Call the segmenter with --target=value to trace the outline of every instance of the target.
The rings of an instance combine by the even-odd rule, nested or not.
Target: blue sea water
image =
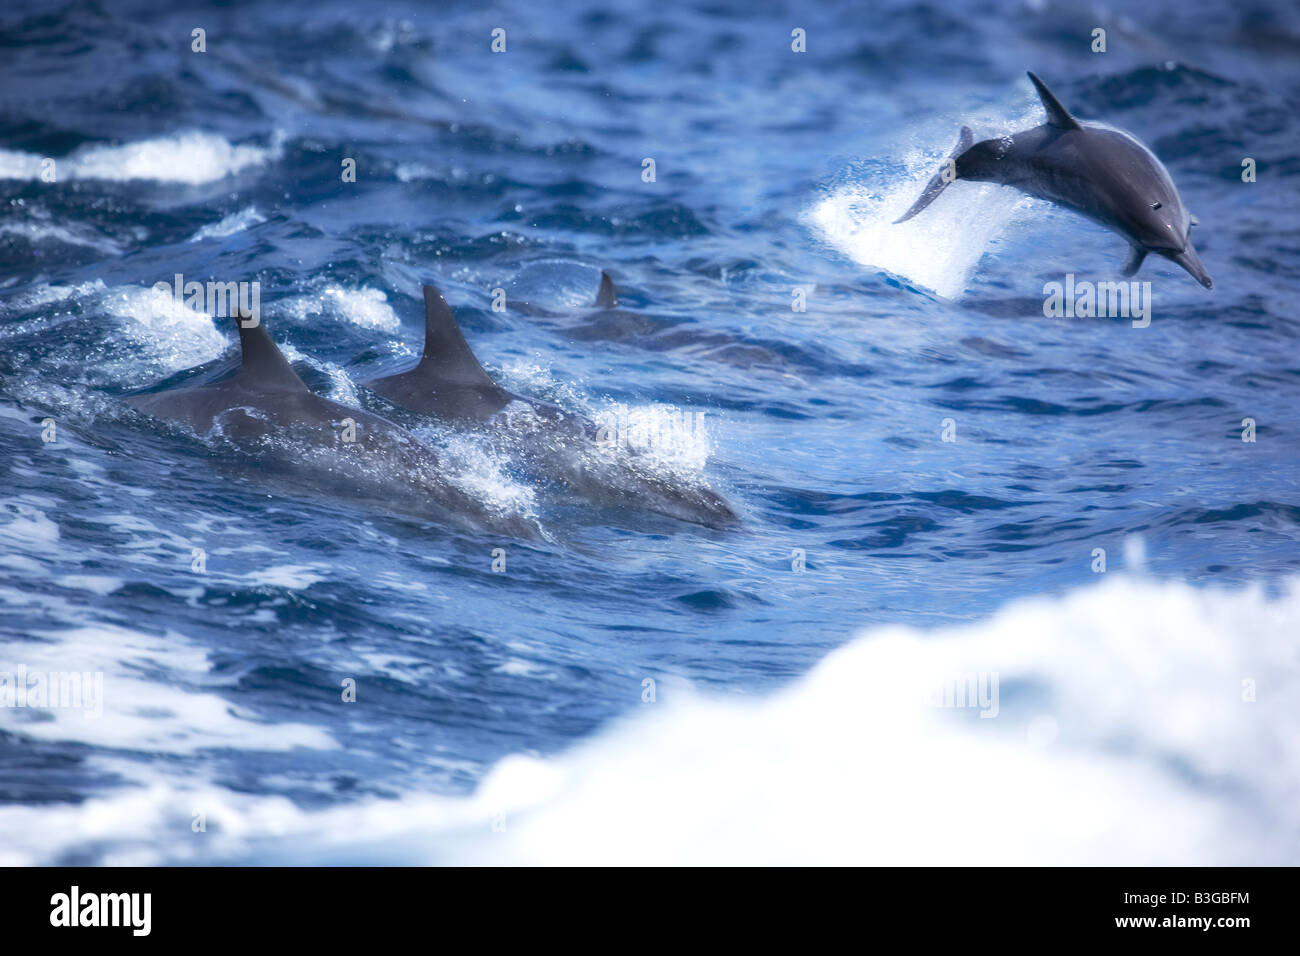
[[[689,769],[782,735],[741,707],[821,688],[860,704],[854,682],[808,684],[846,653],[902,633],[919,656],[933,639],[993,649],[970,668],[1017,670],[1022,600],[1039,600],[1036,655],[1003,694],[1033,710],[1016,732],[1073,746],[1081,765],[1041,755],[1016,773],[1172,778],[1134,791],[1183,801],[1206,831],[1190,850],[1211,861],[1258,846],[1295,862],[1300,753],[1241,717],[1242,680],[1258,681],[1276,726],[1295,731],[1297,604],[1285,596],[1300,566],[1300,319],[1300,15],[1292,4],[830,3],[318,3],[8,3],[0,17],[0,670],[103,672],[103,715],[37,708],[0,708],[0,831],[16,863],[298,859],[268,835],[299,833],[298,850],[354,841],[315,860],[393,860],[386,819],[423,834],[416,860],[561,860],[552,843],[477,845],[520,788],[553,804],[607,808],[631,797],[575,784],[570,762],[627,783],[647,766],[683,783],[703,832],[719,786]],[[369,401],[355,383],[405,367],[420,350],[423,282],[442,289],[481,361],[512,389],[594,417],[622,406],[655,420],[704,422],[660,449],[666,474],[722,493],[742,520],[721,531],[569,495],[474,436],[428,430],[464,488],[541,529],[521,540],[308,490],[123,408],[122,394],[233,367],[234,329],[152,293],[176,274],[201,281],[260,281],[264,322],[311,387],[345,404]],[[1045,282],[1118,279],[1124,241],[1078,216],[997,186],[956,183],[917,220],[892,227],[967,123],[982,139],[1042,122],[1025,70],[1035,70],[1075,114],[1131,130],[1163,159],[1199,224],[1192,234],[1216,288],[1207,292],[1173,264],[1148,258],[1153,319],[1044,317]],[[890,720],[889,712],[808,715],[748,794],[788,772],[814,792]],[[1214,743],[1165,731],[1193,688],[1235,703]],[[1213,826],[1212,800],[1249,804],[1256,843]],[[772,859],[821,859],[841,837],[808,833]],[[617,309],[591,307],[601,268],[618,283]],[[693,857],[685,846],[664,859],[735,859],[738,840]],[[1138,844],[1138,861],[1181,860],[1169,844]],[[660,739],[641,726],[663,710],[683,724]],[[902,737],[921,754],[939,738],[915,729]],[[868,749],[882,777],[901,754]],[[190,827],[198,812],[213,820],[209,844]],[[1188,770],[1199,746],[1225,761]],[[1111,665],[1088,671],[1091,646]]]

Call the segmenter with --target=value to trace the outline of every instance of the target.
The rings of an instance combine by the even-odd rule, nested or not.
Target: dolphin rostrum
[[[359,383],[399,408],[454,425],[493,429],[509,438],[528,442],[523,450],[529,462],[587,498],[617,506],[632,506],[712,528],[724,527],[738,520],[734,511],[720,495],[690,477],[663,473],[643,450],[607,440],[609,429],[553,404],[521,396],[498,385],[474,356],[454,315],[443,296],[431,285],[424,285],[425,345],[419,362],[409,370]]]
[[[404,512],[458,519],[524,537],[536,537],[537,529],[524,515],[504,513],[449,481],[435,451],[405,429],[369,412],[332,401],[311,392],[280,351],[262,323],[246,313],[238,318],[242,362],[235,375],[212,384],[127,396],[126,403],[152,417],[183,423],[201,435],[229,440],[245,452],[260,453],[261,458],[288,465],[299,478],[324,490],[384,502]]]
[[[1158,254],[1178,264],[1208,289],[1213,285],[1190,240],[1190,228],[1197,220],[1187,211],[1169,174],[1157,157],[1131,134],[1102,124],[1078,122],[1032,71],[1029,75],[1047,113],[1047,123],[1012,135],[974,143],[970,128],[963,126],[958,143],[942,171],[932,178],[919,198],[897,222],[906,222],[927,207],[954,178],[1003,184],[1073,210],[1119,233],[1132,245],[1122,272],[1126,277],[1135,274],[1148,254]]]

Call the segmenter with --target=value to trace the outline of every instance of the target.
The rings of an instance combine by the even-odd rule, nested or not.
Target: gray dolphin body
[[[1135,274],[1148,254],[1158,254],[1178,264],[1208,289],[1213,285],[1190,240],[1190,228],[1197,221],[1187,211],[1167,170],[1156,156],[1131,134],[1101,124],[1083,123],[1073,118],[1036,75],[1029,73],[1049,118],[1045,124],[1007,137],[974,142],[969,127],[963,127],[958,144],[950,157],[955,167],[932,178],[922,195],[897,222],[907,221],[927,207],[954,178],[1003,184],[1073,210],[1121,234],[1133,249],[1122,271],[1126,277]]]
[[[384,502],[403,512],[471,521],[475,525],[524,537],[537,537],[536,526],[519,514],[503,514],[448,481],[434,451],[408,431],[379,416],[317,396],[307,388],[261,324],[249,327],[238,321],[242,363],[236,375],[213,384],[130,396],[124,401],[149,416],[183,423],[202,435],[218,435],[272,463],[288,465],[307,484],[321,490]]]
[[[479,363],[446,301],[433,286],[424,285],[425,345],[420,361],[410,370],[360,383],[394,405],[452,425],[487,428],[526,445],[525,452],[530,462],[590,500],[614,506],[632,506],[716,529],[736,522],[736,513],[722,497],[705,486],[684,476],[662,474],[645,455],[634,448],[613,448],[601,440],[602,429],[588,418],[568,412],[556,405],[521,396],[499,386]]]
[[[522,403],[541,419],[581,430],[582,422],[566,415],[558,406],[522,397],[499,386],[482,367],[470,348],[449,306],[436,289],[426,284],[423,289],[425,308],[425,346],[419,362],[408,371],[360,383],[394,404],[439,420],[460,424],[486,424],[513,402]]]

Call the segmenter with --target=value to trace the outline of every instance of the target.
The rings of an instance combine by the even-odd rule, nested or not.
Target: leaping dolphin
[[[126,403],[153,417],[180,422],[203,436],[220,436],[245,449],[288,464],[306,483],[337,492],[387,503],[405,512],[459,519],[521,537],[537,537],[537,528],[523,515],[501,512],[449,481],[435,451],[407,430],[374,414],[326,399],[311,392],[293,369],[262,324],[248,315],[237,316],[241,348],[241,366],[232,377],[207,385],[127,396]]]
[[[953,179],[1000,183],[1073,210],[1121,234],[1132,246],[1122,275],[1135,275],[1148,253],[1158,254],[1178,264],[1208,289],[1214,286],[1190,240],[1190,228],[1198,221],[1188,213],[1166,168],[1134,135],[1099,123],[1083,123],[1074,118],[1033,72],[1028,73],[1048,115],[1045,124],[1010,136],[974,143],[970,127],[963,127],[957,145],[948,160],[953,164],[933,177],[915,203],[896,223],[906,222],[927,207]]]
[[[638,448],[619,447],[616,455],[601,437],[605,431],[588,419],[551,404],[515,394],[497,384],[474,356],[448,303],[432,285],[424,285],[425,345],[419,362],[409,370],[359,383],[395,406],[454,425],[492,428],[529,441],[528,460],[590,500],[621,506],[632,503],[635,507],[713,528],[727,527],[738,519],[734,511],[720,495],[687,476],[662,474]]]

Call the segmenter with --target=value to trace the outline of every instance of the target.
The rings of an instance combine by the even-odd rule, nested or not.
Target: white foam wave
[[[52,285],[45,283],[35,286],[28,291],[5,302],[0,302],[0,312],[24,313],[69,300],[77,300],[104,293],[107,287],[101,278],[94,281],[65,286]]]
[[[712,446],[706,412],[685,410],[666,403],[655,403],[629,406],[619,403],[608,403],[596,413],[595,422],[600,427],[598,445],[612,452],[633,452],[642,466],[671,475],[695,474],[703,470],[712,452]]]
[[[317,294],[294,297],[284,302],[284,308],[299,321],[329,313],[363,328],[394,332],[400,330],[400,321],[388,301],[387,296],[383,291],[369,288],[348,289],[335,285],[328,285]]]
[[[244,231],[254,225],[265,222],[266,218],[253,206],[251,206],[222,218],[219,222],[208,224],[202,227],[191,237],[190,242],[196,242],[211,238],[223,238]]]
[[[197,185],[206,184],[279,159],[282,154],[283,137],[277,133],[268,145],[233,144],[222,136],[206,132],[190,131],[121,145],[86,147],[62,158],[54,157],[55,182],[73,179],[86,179],[117,182],[150,181]],[[46,157],[24,152],[0,150],[0,179],[37,180],[41,178]]]
[[[34,244],[53,242],[87,248],[109,255],[120,255],[123,251],[123,246],[118,242],[100,234],[90,227],[78,225],[61,225],[51,222],[35,221],[0,223],[0,236],[11,235],[19,236]]]
[[[280,565],[264,569],[249,572],[243,576],[252,585],[297,590],[303,590],[317,583],[328,579],[319,573],[320,569],[304,565]]]
[[[113,625],[99,624],[33,634],[30,640],[6,643],[0,650],[0,672],[17,675],[20,666],[30,673],[101,674],[102,697],[83,696],[78,706],[32,708],[10,704],[0,707],[0,726],[7,732],[45,741],[73,741],[105,748],[174,754],[191,754],[205,748],[246,748],[259,751],[281,751],[299,747],[333,749],[337,744],[326,731],[304,724],[264,722],[215,692],[188,689],[183,685],[208,679],[209,666],[206,653],[175,632],[156,636]],[[163,667],[171,679],[159,682],[148,675]]]
[[[122,320],[126,333],[138,347],[144,351],[157,368],[170,373],[199,365],[219,357],[229,345],[209,315],[191,308],[168,292],[152,287],[123,286],[112,289],[103,298],[104,308]]]
[[[905,223],[894,223],[919,196],[955,143],[952,132],[941,142],[907,148],[900,160],[907,172],[901,177],[883,181],[849,181],[827,192],[804,215],[805,221],[822,240],[858,264],[890,272],[948,299],[963,294],[980,260],[1015,218],[1034,205],[1034,200],[1000,185],[959,181],[950,185],[921,213]],[[976,139],[1009,134],[1041,123],[1041,110],[1036,101],[1027,101],[1012,119],[980,124]],[[966,121],[955,119],[949,125],[954,132]]]
[[[14,499],[0,504],[0,542],[4,542],[10,548],[21,546],[25,549],[47,551],[55,550],[59,540],[59,527],[37,505],[29,500]]]
[[[447,480],[496,513],[536,519],[536,492],[531,486],[514,479],[507,472],[510,461],[495,450],[487,447],[474,435],[456,432],[446,432],[433,428],[417,428],[415,433],[425,439],[437,433],[441,438],[441,451]]]
[[[287,342],[279,342],[281,353],[292,363],[303,362],[323,373],[329,380],[328,398],[338,403],[358,408],[361,404],[355,385],[344,369],[339,365],[322,360],[303,352]]]
[[[641,864],[673,863],[954,864],[1294,864],[1300,861],[1300,665],[1293,648],[1300,615],[1300,581],[1281,597],[1268,598],[1257,588],[1225,593],[1139,579],[1113,579],[1062,597],[1016,602],[987,621],[928,632],[894,626],[865,632],[785,690],[765,698],[719,700],[664,691],[658,701],[555,758],[511,757],[500,762],[469,798],[413,795],[303,812],[282,798],[238,794],[218,787],[167,782],[73,807],[0,807],[0,862],[38,864],[100,842],[107,862],[257,861],[270,862]],[[972,708],[934,707],[934,688],[968,673],[997,674],[1000,692],[993,720]],[[204,807],[209,828],[202,842],[188,839],[191,807]]]

